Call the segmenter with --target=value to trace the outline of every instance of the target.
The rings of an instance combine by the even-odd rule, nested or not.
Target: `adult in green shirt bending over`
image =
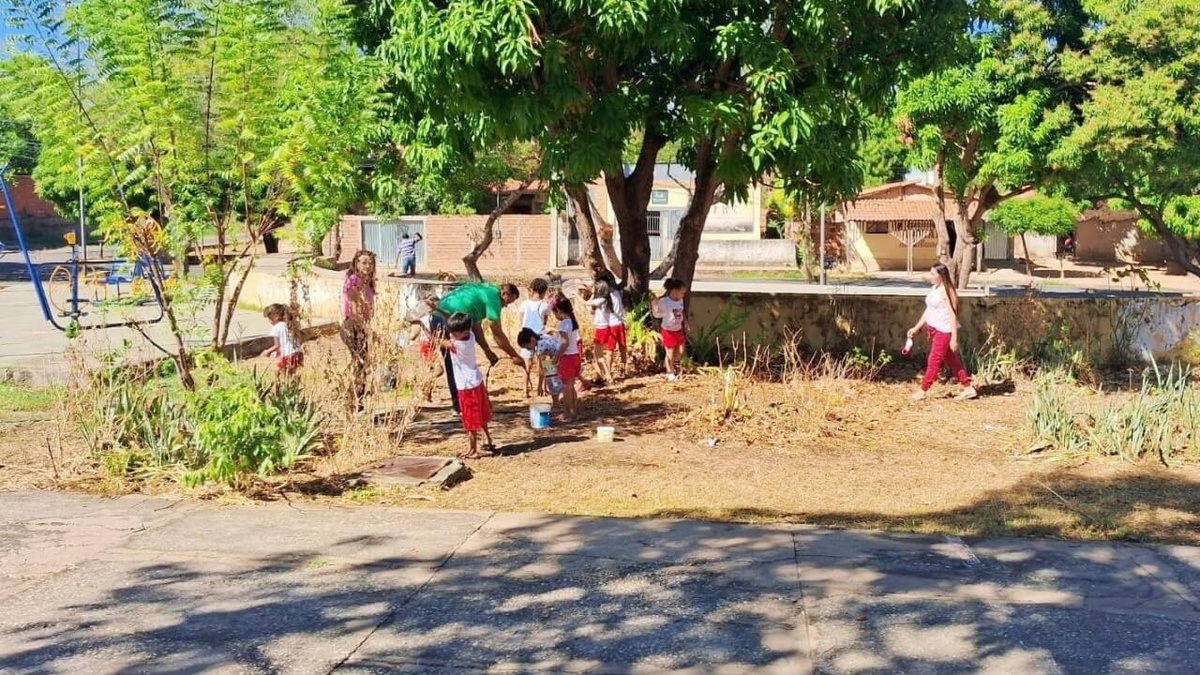
[[[481,283],[469,283],[456,288],[432,306],[434,315],[430,326],[436,331],[444,326],[444,321],[452,314],[461,312],[471,316],[472,329],[479,346],[493,365],[498,362],[499,358],[489,344],[483,330],[483,324],[487,324],[495,345],[512,358],[513,362],[523,367],[524,361],[503,332],[501,321],[502,308],[519,299],[519,291],[514,284],[505,284],[498,287],[494,285]],[[444,353],[446,376],[453,406],[458,411],[458,402],[452,367],[448,353]]]

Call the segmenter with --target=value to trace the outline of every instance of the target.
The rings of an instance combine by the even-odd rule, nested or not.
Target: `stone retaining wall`
[[[1109,297],[1081,298],[1027,297],[962,297],[961,338],[966,349],[988,344],[1018,349],[1058,339],[1082,351],[1094,364],[1116,364],[1153,359],[1200,363],[1200,300],[1180,297]],[[747,293],[735,294],[702,291],[691,293],[691,320],[694,327],[710,326],[723,310],[744,317],[740,338],[753,343],[774,343],[799,330],[805,342],[811,349],[843,352],[855,347],[899,352],[905,340],[905,331],[917,322],[924,308],[923,297],[880,295],[784,295]]]

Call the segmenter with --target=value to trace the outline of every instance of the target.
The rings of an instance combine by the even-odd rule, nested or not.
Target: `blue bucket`
[[[545,429],[551,427],[551,404],[535,403],[530,406],[530,426],[534,429]]]

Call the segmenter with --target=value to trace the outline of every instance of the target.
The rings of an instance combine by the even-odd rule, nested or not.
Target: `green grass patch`
[[[55,409],[61,393],[60,389],[55,387],[39,388],[26,387],[10,383],[0,383],[0,412],[37,412],[50,411]]]

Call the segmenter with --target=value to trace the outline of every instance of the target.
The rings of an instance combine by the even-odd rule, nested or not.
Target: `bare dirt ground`
[[[717,372],[694,372],[673,385],[654,375],[640,375],[582,395],[580,421],[542,431],[530,430],[520,368],[502,362],[490,375],[498,456],[468,462],[474,477],[450,489],[365,487],[354,477],[379,461],[398,454],[451,456],[465,449],[467,439],[450,412],[443,382],[436,383],[434,403],[423,408],[406,428],[351,429],[355,421],[330,422],[347,425],[337,451],[314,462],[307,471],[280,480],[257,497],[318,500],[349,504],[375,504],[633,517],[667,516],[752,522],[801,522],[815,525],[968,535],[1007,535],[1200,543],[1200,466],[1127,465],[1107,458],[1031,456],[1026,410],[1031,394],[1027,384],[992,389],[973,402],[955,402],[953,385],[938,384],[931,400],[917,406],[908,402],[917,370],[911,363],[888,371],[881,382],[829,379],[786,384],[736,380],[737,410],[724,420],[724,378]],[[0,489],[61,486],[97,491],[183,492],[170,482],[132,483],[106,477],[96,462],[83,455],[76,431],[52,410],[0,417]],[[312,343],[306,374],[309,386],[326,386],[344,350],[334,339]],[[615,426],[616,443],[596,442],[595,426]],[[395,394],[406,405],[413,397]]]

